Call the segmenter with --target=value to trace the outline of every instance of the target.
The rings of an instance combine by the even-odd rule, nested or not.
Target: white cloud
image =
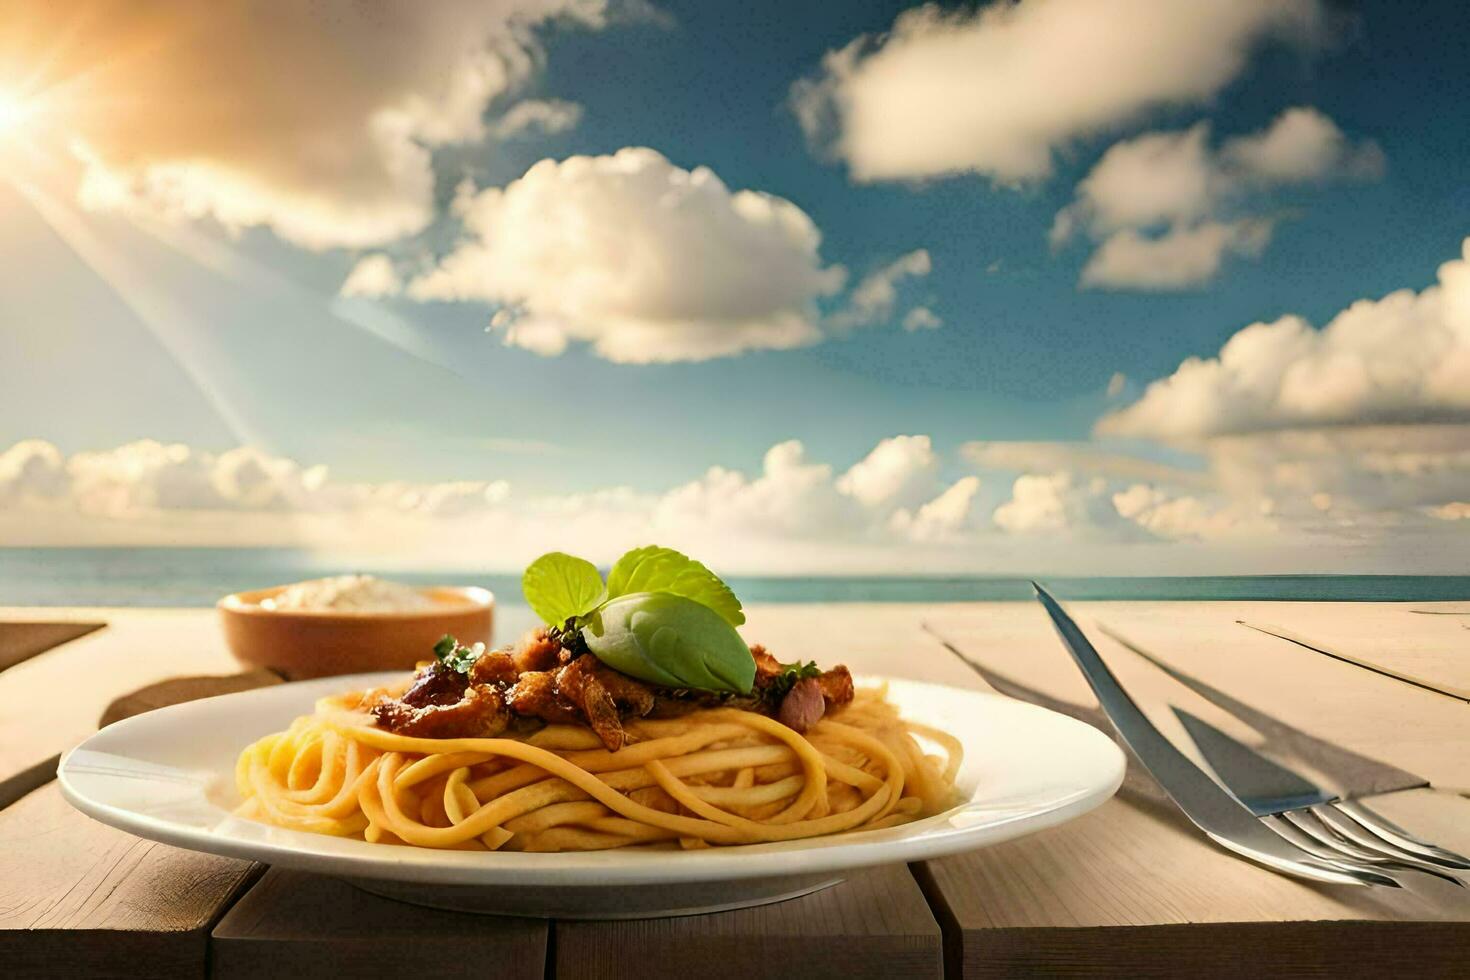
[[[30,4],[7,22],[19,49],[55,55],[53,62],[35,66],[44,78],[65,79],[65,101],[55,121],[72,133],[87,171],[79,196],[90,207],[137,208],[182,218],[212,217],[230,228],[266,226],[287,240],[311,248],[371,246],[419,231],[433,218],[432,148],[480,141],[487,134],[482,118],[486,108],[524,85],[543,58],[534,32],[555,21],[599,29],[609,21],[606,0],[445,0],[428,5],[358,3],[348,0],[254,6],[235,3],[96,4],[80,19],[70,4]],[[96,61],[101,45],[123,56]]]
[[[1021,4],[995,3],[975,11],[945,12],[933,4],[903,12],[882,38],[861,37],[824,58],[820,75],[794,85],[790,102],[808,136],[846,161],[857,180],[916,179],[974,172],[1008,183],[1041,178],[1051,173],[1054,152],[1073,141],[1132,121],[1151,108],[1204,103],[1238,75],[1252,49],[1269,36],[1309,40],[1320,14],[1316,0],[1033,0]]]
[[[559,99],[525,99],[511,106],[492,126],[492,132],[499,139],[509,139],[535,133],[550,135],[567,131],[575,127],[583,117],[583,108],[579,104]]]
[[[579,492],[522,496],[503,480],[359,483],[334,480],[324,466],[307,466],[248,447],[217,453],[148,441],[67,457],[50,444],[31,439],[0,454],[0,539],[15,545],[193,545],[305,547],[371,567],[411,566],[515,570],[548,549],[564,549],[607,562],[629,547],[656,541],[691,552],[722,571],[865,574],[964,572],[1072,574],[1150,574],[1160,566],[1203,573],[1380,570],[1412,553],[1415,568],[1453,571],[1463,564],[1466,501],[1470,501],[1470,425],[1364,433],[1279,433],[1216,439],[1209,450],[1213,484],[1185,487],[1165,473],[1112,469],[1027,472],[1011,484],[1009,498],[997,500],[976,475],[941,483],[923,436],[887,439],[845,472],[811,458],[799,441],[774,445],[752,475],[716,466],[697,479],[662,491],[603,485]]]
[[[1080,228],[1099,238],[1123,229],[1193,221],[1211,212],[1222,190],[1209,150],[1209,124],[1201,122],[1184,131],[1148,133],[1112,144],[1077,186],[1074,202],[1057,214],[1050,236],[1054,245],[1064,244]]]
[[[491,324],[504,331],[506,342],[545,354],[559,353],[572,341],[588,342],[602,358],[631,363],[700,360],[751,350],[795,348],[822,338],[817,301],[841,288],[844,270],[822,263],[819,231],[804,211],[785,199],[757,191],[731,191],[709,168],[681,169],[651,149],[628,148],[607,156],[540,161],[507,187],[487,189],[460,199],[459,208],[468,236],[432,270],[411,282],[408,292],[419,299],[477,300],[502,306]]]
[[[905,315],[902,321],[902,327],[907,332],[914,332],[937,329],[943,326],[943,320],[927,307],[921,306],[912,309]]]
[[[901,435],[882,440],[865,458],[854,465],[836,483],[837,490],[871,508],[913,507],[930,497],[935,489],[939,460],[933,451],[930,438],[925,435]]]
[[[1223,434],[1329,426],[1361,426],[1390,423],[1470,422],[1470,239],[1465,240],[1463,257],[1440,266],[1438,283],[1418,293],[1403,289],[1376,300],[1357,300],[1318,331],[1297,315],[1249,325],[1230,339],[1215,358],[1188,358],[1171,376],[1151,383],[1138,401],[1101,419],[1099,433],[1179,441],[1195,440]]]
[[[829,319],[829,325],[838,330],[870,325],[891,319],[898,302],[900,288],[909,281],[927,277],[932,270],[932,261],[928,250],[918,249],[904,255],[864,277],[852,290],[848,297],[846,307]],[[919,322],[927,325],[927,319],[937,319],[930,310],[923,310]],[[921,308],[909,311],[911,316]]]
[[[1334,177],[1349,179],[1379,179],[1386,171],[1386,161],[1380,147],[1372,140],[1353,145],[1333,120],[1312,107],[1295,107],[1284,111],[1264,132],[1228,140],[1221,151],[1227,165],[1246,177],[1269,183],[1286,183],[1328,179]]]
[[[309,507],[309,497],[320,488],[321,472],[303,471],[296,463],[243,446],[218,455],[194,450],[182,444],[165,444],[150,440],[142,440],[105,451],[76,453],[67,462],[68,494],[82,512],[125,518],[145,510],[270,510]]]
[[[1228,255],[1257,257],[1271,239],[1275,218],[1239,214],[1260,208],[1253,198],[1271,188],[1287,184],[1342,179],[1374,179],[1383,175],[1383,153],[1374,142],[1351,143],[1333,121],[1309,106],[1287,109],[1261,132],[1227,140],[1218,151],[1210,149],[1210,126],[1205,121],[1179,132],[1151,132],[1113,144],[1076,188],[1075,200],[1057,214],[1049,236],[1054,247],[1061,247],[1082,232],[1100,244],[1082,271],[1082,286],[1165,290],[1197,287],[1215,278]]]
[[[1168,539],[1192,539],[1217,537],[1230,533],[1239,523],[1236,513],[1229,507],[1210,504],[1195,496],[1171,494],[1158,488],[1144,484],[1135,484],[1111,496],[1112,503],[1118,514],[1151,534]]]
[[[830,534],[838,529],[855,527],[861,520],[861,507],[834,485],[831,466],[809,461],[801,441],[791,440],[773,446],[764,456],[762,472],[754,478],[722,467],[713,467],[699,480],[675,488],[659,501],[652,521],[657,527],[682,528],[693,526],[722,528],[746,533],[794,535],[800,537]]]
[[[897,510],[890,519],[890,526],[911,540],[921,542],[950,540],[959,537],[962,533],[973,529],[978,515],[976,504],[981,482],[977,476],[967,476],[958,480],[932,500],[920,506],[916,512],[905,509]]]
[[[16,443],[0,455],[0,502],[23,501],[30,499],[48,499],[63,495],[66,491],[68,483],[65,467],[65,458],[55,446],[45,441],[32,439]]]
[[[1329,427],[1310,430],[1285,430],[1212,437],[1204,447],[1218,488],[1235,501],[1267,509],[1287,519],[1317,523],[1319,516],[1306,510],[1331,511],[1334,518],[1403,520],[1424,510],[1470,497],[1470,424]]]
[[[1271,221],[1263,219],[1250,219],[1232,222],[1205,222],[1187,227],[1176,227],[1159,236],[1150,236],[1131,228],[1116,232],[1101,243],[1088,260],[1081,274],[1081,285],[1089,287],[1125,288],[1160,291],[1175,290],[1205,285],[1217,276],[1226,255],[1257,257],[1268,243],[1272,232]]]
[[[994,524],[1009,534],[1084,542],[1134,543],[1147,540],[1198,540],[1224,537],[1243,529],[1239,510],[1226,500],[1204,498],[1145,483],[1135,483],[1122,488],[1104,476],[1090,476],[1063,469],[1048,473],[1028,473],[1016,478],[1010,498],[997,507],[992,516]],[[1259,522],[1249,530],[1259,530]]]
[[[0,454],[0,527],[11,539],[38,543],[303,544],[357,551],[424,552],[446,549],[464,559],[465,541],[475,538],[511,552],[510,563],[527,560],[552,546],[600,553],[652,540],[680,541],[701,554],[777,554],[800,542],[808,555],[846,546],[891,550],[912,542],[943,544],[977,528],[972,505],[980,482],[971,475],[946,488],[937,481],[938,460],[925,435],[887,438],[840,476],[830,464],[810,460],[800,441],[772,445],[753,476],[716,465],[695,480],[652,494],[617,486],[521,499],[504,480],[360,483],[332,480],[325,466],[304,467],[289,459],[244,446],[219,454],[145,439],[105,451],[64,454],[44,440],[22,441]]]
[[[390,257],[382,253],[371,253],[359,260],[341,285],[339,292],[344,297],[380,298],[401,293],[403,283]]]
[[[1067,470],[1048,474],[1025,474],[1015,479],[1010,499],[1001,504],[992,515],[994,523],[1005,531],[1016,534],[1057,533],[1083,533],[1122,526],[1119,516],[1108,495],[1108,482],[1100,477],[1081,479]]]
[[[502,502],[510,490],[504,481],[461,481],[433,484],[394,482],[371,484],[333,482],[324,466],[303,467],[291,460],[246,445],[216,454],[182,444],[140,440],[108,450],[79,452],[65,458],[55,446],[36,439],[16,444],[0,456],[0,500],[63,503],[84,515],[126,521],[161,512],[242,512],[292,514],[359,514],[379,510],[436,515],[456,514]]]
[[[973,441],[960,446],[960,456],[981,469],[1026,473],[1066,471],[1089,477],[1104,477],[1110,480],[1135,481],[1193,487],[1204,486],[1208,478],[1202,470],[1189,469],[1114,450],[1094,443],[1054,441]]]

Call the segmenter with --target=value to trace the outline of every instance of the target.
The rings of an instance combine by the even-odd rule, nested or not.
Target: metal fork
[[[1328,859],[1347,858],[1390,869],[1414,871],[1440,878],[1462,887],[1464,883],[1453,872],[1470,869],[1470,860],[1405,834],[1359,804],[1346,802],[1295,772],[1266,757],[1177,705],[1173,710],[1205,760],[1223,785],[1267,826],[1305,850]],[[1385,832],[1418,848],[1409,851],[1383,835]]]
[[[1223,847],[1276,871],[1316,881],[1344,884],[1403,887],[1405,871],[1388,864],[1370,861],[1317,845],[1310,848],[1263,823],[1244,805],[1215,782],[1162,735],[1122,687],[1080,628],[1045,589],[1031,582],[1065,646],[1083,673],[1117,732],[1138,760],[1193,823]]]

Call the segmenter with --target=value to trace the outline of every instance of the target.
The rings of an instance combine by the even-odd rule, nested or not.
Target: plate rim
[[[1114,740],[1095,727],[1055,711],[989,691],[880,675],[860,675],[859,682],[885,682],[906,688],[949,692],[1006,705],[1005,709],[1039,717],[1088,741],[1113,763],[1104,777],[1041,810],[1021,813],[987,824],[929,836],[894,836],[947,818],[965,805],[902,827],[823,837],[821,845],[801,847],[801,841],[740,845],[690,852],[638,852],[660,858],[588,867],[587,856],[618,852],[586,852],[581,863],[557,865],[558,854],[506,854],[505,858],[536,858],[534,862],[435,863],[410,857],[436,854],[435,849],[413,848],[395,857],[393,845],[381,845],[383,852],[334,853],[310,847],[316,834],[272,828],[289,837],[281,841],[248,838],[160,818],[91,797],[74,784],[70,767],[77,752],[96,751],[92,743],[126,734],[128,729],[155,726],[171,714],[196,712],[213,701],[280,695],[284,688],[340,688],[402,675],[402,670],[319,678],[221,695],[158,708],[100,729],[61,756],[56,777],[66,802],[92,819],[142,838],[190,850],[263,863],[282,868],[351,877],[442,885],[593,887],[690,883],[837,872],[887,864],[927,860],[987,847],[1062,824],[1101,805],[1116,793],[1124,777],[1126,758]],[[675,853],[681,860],[659,859]],[[214,771],[216,779],[231,775]]]

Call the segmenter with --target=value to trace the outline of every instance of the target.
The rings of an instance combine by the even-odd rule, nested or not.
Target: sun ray
[[[31,206],[67,246],[98,276],[142,323],[203,396],[238,443],[269,449],[270,444],[223,392],[196,341],[197,325],[163,292],[149,284],[148,277],[140,273],[119,250],[111,247],[92,231],[77,212],[27,179],[0,174]]]
[[[357,299],[331,297],[325,301],[320,293],[269,267],[226,242],[190,227],[140,214],[130,216],[133,226],[179,254],[228,278],[260,288],[288,292],[322,306],[325,313],[408,356],[461,378],[468,378],[448,354],[440,350],[410,321],[392,312],[379,303]]]

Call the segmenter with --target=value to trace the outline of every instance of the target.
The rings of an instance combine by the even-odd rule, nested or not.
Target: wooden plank
[[[1099,602],[1068,604],[1072,612],[1126,688],[1133,693],[1156,726],[1190,754],[1196,754],[1169,706],[1175,703],[1270,756],[1276,749],[1248,726],[1175,681],[1103,633],[1099,625],[1187,673],[1312,736],[1429,779],[1433,785],[1455,791],[1470,788],[1470,753],[1463,751],[1467,723],[1464,703],[1325,658],[1239,624],[1237,620],[1294,619],[1302,606],[1332,606],[1308,615],[1337,615],[1348,629],[1396,610],[1410,633],[1418,623],[1454,618],[1413,615],[1394,604],[1359,603],[1217,602],[1207,603]],[[943,609],[928,615],[931,626],[969,653],[1010,676],[1053,697],[1088,706],[1096,703],[1083,677],[1065,653],[1039,606],[995,603]],[[1296,758],[1277,759],[1332,787],[1336,777]]]
[[[258,871],[251,863],[180,850],[140,839],[91,820],[67,805],[55,783],[42,787],[0,813],[0,972],[9,977],[47,976],[132,977],[204,976],[209,926]]]
[[[1173,679],[1253,729],[1263,740],[1256,750],[1274,755],[1288,762],[1297,761],[1329,775],[1338,792],[1350,796],[1366,796],[1428,786],[1428,780],[1419,775],[1321,739],[1282,721],[1176,667],[1152,652],[1100,627],[1105,636],[1146,660]]]
[[[1470,683],[1458,679],[1447,683],[1417,665],[1426,659],[1422,650],[1405,651],[1402,647],[1395,649],[1375,649],[1370,645],[1365,647],[1360,638],[1348,648],[1336,641],[1329,643],[1317,638],[1321,634],[1304,635],[1276,625],[1243,622],[1242,624],[1314,652],[1417,687],[1470,703]],[[1470,667],[1470,657],[1463,665],[1456,664],[1452,675],[1465,674],[1464,667]],[[1445,662],[1440,658],[1435,665],[1442,668]],[[1371,654],[1355,652],[1361,648],[1367,649]]]
[[[31,657],[103,627],[103,623],[0,621],[0,672]]]
[[[1380,889],[1318,887],[1267,872],[1212,845],[1168,802],[1129,794],[1067,825],[989,849],[925,864],[919,874],[945,928],[952,974],[981,977],[1022,973],[1140,975],[1306,972],[1403,967],[1403,950],[1435,943],[1435,951],[1415,960],[1415,971],[1462,969],[1459,958],[1442,952],[1470,943],[1470,894],[1429,881],[1423,896]],[[1444,746],[1424,755],[1418,735],[1387,719],[1427,711],[1430,725],[1449,738],[1450,721],[1434,696],[1410,690],[1399,697],[1334,675],[1323,661],[1293,657],[1229,620],[1242,604],[1094,603],[1074,609],[1108,662],[1161,729],[1178,728],[1167,703],[1183,704],[1244,740],[1260,743],[1262,737],[1092,628],[1101,620],[1169,662],[1282,718],[1356,736],[1359,746],[1378,748],[1399,765],[1452,763]],[[1096,702],[1037,609],[946,609],[930,616],[931,625],[973,656],[1054,698],[1083,706]],[[1470,804],[1450,794],[1418,789],[1371,800],[1386,815],[1452,848],[1470,847]],[[1368,714],[1385,725],[1372,739],[1338,710],[1341,700],[1366,707],[1369,694],[1377,700]]]
[[[271,869],[243,896],[214,928],[211,940],[212,976],[234,980],[296,976],[403,976],[422,980],[482,973],[509,979],[544,977],[549,927],[545,921],[484,916],[414,906],[371,895],[330,877]]]
[[[1383,889],[1317,886],[1268,872],[1209,844],[1172,809],[1118,799],[1065,826],[980,851],[927,863],[922,874],[949,941],[951,974],[968,977],[1076,974],[1103,975],[1294,975],[1345,970],[1354,976],[1407,969],[1410,949],[1414,974],[1432,976],[1463,969],[1463,951],[1470,942],[1470,901],[1460,889],[1426,880],[1426,895]],[[1434,794],[1420,789],[1397,795]]]
[[[967,933],[962,964],[945,975],[966,978],[1008,978],[1022,976],[1164,978],[1184,977],[1229,980],[1258,975],[1286,977],[1370,976],[1463,977],[1464,930],[1435,922],[1315,922],[1311,923],[1205,923],[1164,927],[1053,928],[1047,927],[994,931],[979,939]]]
[[[777,904],[706,915],[646,920],[556,923],[553,947],[554,976],[592,980],[648,980],[652,978],[698,977],[702,980],[747,980],[804,978],[937,977],[942,975],[941,933],[919,888],[906,867],[895,866],[860,872],[833,888]]]
[[[145,685],[186,674],[208,673],[233,674],[241,669],[225,648],[211,611],[136,611],[111,617],[108,629],[93,632],[0,672],[0,793],[3,797],[5,783],[23,784],[54,768],[59,754],[95,731],[100,717],[115,698]]]
[[[884,869],[893,897],[869,885],[852,900],[852,889],[875,871],[823,893],[769,907],[676,920],[557,924],[553,962],[566,975],[762,974],[803,975],[938,973],[938,925],[921,898],[926,893],[946,923],[955,967],[975,976],[1032,969],[1054,972],[1217,972],[1230,969],[1377,965],[1392,951],[1399,969],[1409,948],[1416,972],[1439,969],[1439,949],[1465,949],[1466,898],[1314,887],[1272,874],[1224,853],[1204,840],[1170,805],[1138,799],[1115,801],[1067,826],[1000,846],[919,867],[924,893],[903,869]],[[1463,704],[1381,680],[1234,625],[1265,607],[1278,614],[1293,603],[1097,603],[1079,609],[1208,682],[1310,732],[1450,785],[1470,771],[1463,751]],[[1094,701],[1037,608],[1025,603],[944,606],[753,607],[746,633],[786,659],[841,660],[857,670],[977,687],[984,683],[917,626],[927,618],[1021,682],[1084,707]],[[157,655],[138,683],[233,666],[220,647],[198,653],[216,635],[208,612],[121,616],[125,656],[101,658],[126,670]],[[1178,729],[1165,703],[1176,702],[1249,743],[1262,738],[1122,648],[1099,638],[1105,656],[1162,729]],[[1424,789],[1369,801],[1386,816],[1460,851],[1470,850],[1470,802]],[[63,690],[70,673],[87,665],[61,656],[95,638],[87,636],[0,674],[0,697],[9,675],[37,677],[42,690]],[[303,936],[254,942],[306,948],[307,912],[297,912]],[[6,760],[8,718],[0,716],[0,768]],[[1375,612],[1356,605],[1335,607],[1345,619]],[[36,667],[54,657],[62,666],[40,673]],[[170,614],[193,623],[164,627]],[[30,716],[32,726],[46,724],[39,709]]]
[[[1278,611],[1263,610],[1251,617],[1243,617],[1249,625],[1281,635],[1374,669],[1433,687],[1464,700],[1470,700],[1470,619],[1463,613],[1454,615],[1464,604],[1422,604],[1372,603],[1348,616],[1330,605],[1294,603]]]

